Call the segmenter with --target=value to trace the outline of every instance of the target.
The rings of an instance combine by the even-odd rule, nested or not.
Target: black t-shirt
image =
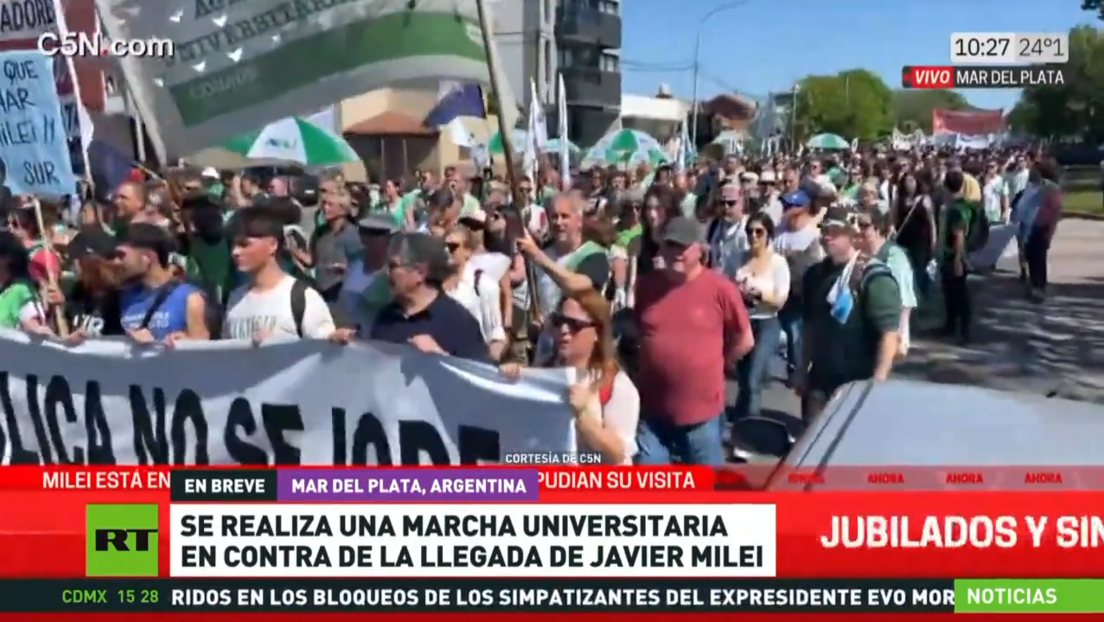
[[[490,356],[478,322],[461,304],[443,293],[439,294],[425,309],[407,316],[396,302],[392,302],[383,307],[375,319],[370,332],[370,339],[386,342],[404,344],[417,335],[428,335],[446,352],[452,356],[489,363]]]
[[[78,282],[66,298],[64,310],[71,331],[82,330],[89,336],[110,336],[123,335],[125,332],[121,324],[121,308],[119,292],[114,289],[97,297],[83,288]]]

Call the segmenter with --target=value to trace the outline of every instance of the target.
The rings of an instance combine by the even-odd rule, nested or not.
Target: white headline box
[[[170,573],[175,577],[771,577],[776,576],[776,509],[773,504],[501,505],[453,505],[252,504],[230,505],[170,505]]]

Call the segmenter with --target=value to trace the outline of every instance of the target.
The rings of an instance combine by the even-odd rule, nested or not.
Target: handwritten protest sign
[[[0,121],[0,157],[6,178],[1,180],[15,193],[54,195],[72,194],[76,183],[73,175],[65,126],[57,93],[52,59],[37,52],[11,51],[0,54],[0,112],[4,113]]]
[[[98,31],[98,19],[93,4],[85,0],[0,0],[0,51],[37,51],[39,37],[45,34],[57,34],[62,31],[90,35]],[[84,151],[92,133],[92,121],[86,110],[103,111],[105,95],[103,58],[95,57],[67,57],[59,54],[52,57],[56,87],[66,126],[71,159],[76,175],[84,175]]]

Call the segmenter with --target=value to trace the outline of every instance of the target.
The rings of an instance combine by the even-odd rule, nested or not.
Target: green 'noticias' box
[[[1036,613],[1104,613],[1104,579],[956,579],[954,583],[955,595],[955,612],[974,613],[1005,612]]]
[[[158,504],[87,504],[86,509],[86,577],[156,577],[158,573]]]

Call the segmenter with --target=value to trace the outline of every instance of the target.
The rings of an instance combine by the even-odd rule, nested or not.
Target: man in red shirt
[[[722,415],[726,407],[725,371],[751,350],[754,344],[747,311],[734,283],[704,266],[702,233],[699,225],[683,217],[676,217],[665,226],[660,252],[667,267],[641,276],[637,285],[634,312],[639,334],[639,366],[636,380],[641,399],[641,421],[637,436],[639,464],[666,464],[675,459],[684,464],[721,465],[724,461],[722,442]]]

